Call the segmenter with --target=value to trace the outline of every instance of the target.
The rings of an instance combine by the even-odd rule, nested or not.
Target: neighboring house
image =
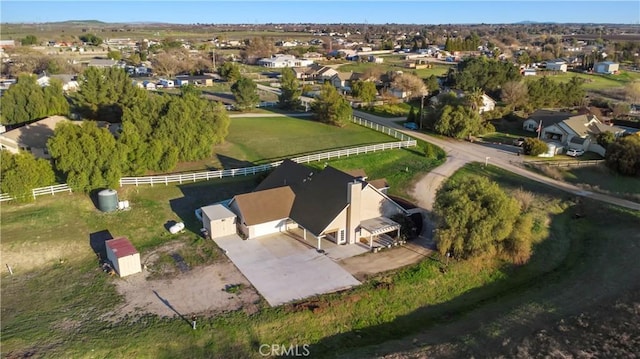
[[[433,105],[438,105],[442,97],[447,96],[454,96],[459,99],[464,98],[466,95],[464,91],[453,89],[445,89],[439,94],[430,98],[429,103]],[[497,102],[489,96],[483,93],[482,98],[482,105],[478,107],[478,113],[482,113],[494,110]]]
[[[204,75],[197,76],[183,75],[177,75],[173,85],[178,86],[185,86],[190,84],[197,86],[212,86],[214,82],[214,78],[212,76]],[[162,79],[161,82],[162,84]]]
[[[567,71],[567,62],[561,59],[557,59],[555,60],[550,60],[546,62],[546,69],[552,71],[568,72]]]
[[[619,71],[619,64],[614,62],[606,61],[608,62],[600,62],[595,64],[594,67],[594,72],[604,74],[614,74]]]
[[[541,138],[546,141],[552,141],[560,143],[569,149],[574,149],[594,152],[604,156],[606,150],[601,146],[597,144],[596,137],[599,134],[605,132],[612,132],[617,138],[624,133],[624,129],[614,126],[606,125],[599,121],[595,115],[587,114],[573,116],[543,128],[541,132]]]
[[[110,59],[90,59],[88,65],[90,67],[107,68],[114,67],[119,64],[116,60]]]
[[[173,80],[165,79],[161,79],[163,78],[159,79],[159,85],[160,85],[164,88],[173,88],[175,85]]]
[[[539,109],[533,113],[524,121],[523,126],[523,130],[533,132],[537,132],[539,125],[541,129],[555,124],[564,120],[574,115],[574,114],[567,112],[558,111],[546,109]]]
[[[45,87],[49,85],[51,79],[57,79],[61,81],[63,91],[68,92],[74,91],[79,88],[79,84],[77,80],[77,76],[69,74],[47,75],[45,72],[38,77],[36,81],[40,86]]]
[[[143,81],[142,86],[144,88],[148,90],[156,90],[156,84],[150,81]]]
[[[338,72],[332,76],[329,80],[333,86],[339,90],[350,92],[353,82],[362,78],[362,74],[358,73],[351,72],[347,73],[343,72]]]
[[[410,95],[410,91],[405,90],[396,88],[390,88],[388,92],[388,94],[389,94],[394,97],[400,99],[407,99]]]
[[[257,61],[257,65],[266,67],[271,68],[299,67],[305,67],[313,64],[313,60],[307,59],[296,59],[296,57],[292,55],[277,54],[269,58],[263,58]]]
[[[523,76],[536,76],[537,72],[536,69],[532,68],[525,68],[527,69],[523,69],[522,72]]]
[[[479,112],[482,113],[491,111],[495,109],[496,101],[484,93],[482,96],[482,106],[479,107]]]
[[[47,142],[49,138],[53,136],[56,126],[60,123],[70,121],[67,117],[61,116],[52,116],[14,129],[4,133],[0,134],[0,148],[15,154],[22,150],[30,152],[37,158],[42,158],[47,159],[51,158],[47,148]]]
[[[316,241],[319,250],[323,238],[339,244],[353,244],[359,242],[361,238],[369,238],[369,244],[373,236],[390,232],[399,233],[400,225],[388,218],[396,214],[407,214],[403,208],[366,180],[366,176],[354,176],[330,167],[317,171],[289,160],[285,160],[250,193],[235,196],[229,203],[229,209],[237,215],[236,222],[238,230],[245,239],[251,239],[270,234],[284,232],[296,228],[303,229],[303,237],[306,241],[310,237]],[[386,180],[378,184],[384,188]],[[212,227],[211,233],[217,231]]]

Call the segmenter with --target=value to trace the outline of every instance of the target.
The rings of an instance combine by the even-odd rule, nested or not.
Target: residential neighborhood
[[[0,226],[2,357],[208,358],[315,357],[445,358],[456,357],[635,357],[640,331],[637,309],[640,297],[640,138],[640,36],[637,25],[637,3],[554,3],[553,11],[536,3],[516,3],[517,12],[498,12],[494,3],[369,2],[313,3],[263,2],[143,3],[74,4],[73,16],[56,10],[70,5],[62,2],[43,3],[36,17],[27,3],[3,2],[0,38]]]

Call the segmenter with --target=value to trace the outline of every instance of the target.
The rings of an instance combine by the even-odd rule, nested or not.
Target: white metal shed
[[[230,235],[236,234],[236,214],[223,205],[221,204],[214,204],[206,207],[202,207],[202,219],[204,227],[208,232],[211,239],[222,237]]]
[[[119,237],[121,238],[112,239],[105,242],[106,246],[107,257],[111,262],[118,274],[122,277],[141,272],[140,254],[126,237]]]

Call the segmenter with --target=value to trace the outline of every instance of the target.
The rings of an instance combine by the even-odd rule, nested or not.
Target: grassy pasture
[[[265,112],[265,117],[259,117],[231,118],[229,133],[224,143],[214,147],[214,156],[207,160],[179,164],[176,171],[185,171],[202,170],[214,168],[234,168],[273,162],[281,159],[332,150],[395,141],[394,138],[368,128],[351,123],[342,128],[324,124],[306,119],[287,117],[269,117]]]

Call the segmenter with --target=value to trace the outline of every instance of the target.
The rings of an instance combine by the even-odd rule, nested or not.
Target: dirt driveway
[[[145,270],[141,273],[122,278],[115,278],[117,291],[125,298],[123,304],[111,313],[105,315],[105,319],[116,321],[127,314],[150,313],[168,317],[179,316],[189,316],[193,314],[211,315],[220,312],[243,309],[249,312],[257,311],[260,297],[247,280],[229,260],[225,258],[211,265],[197,267],[167,279],[149,279],[150,272]],[[233,290],[225,290],[229,286],[238,286]]]

